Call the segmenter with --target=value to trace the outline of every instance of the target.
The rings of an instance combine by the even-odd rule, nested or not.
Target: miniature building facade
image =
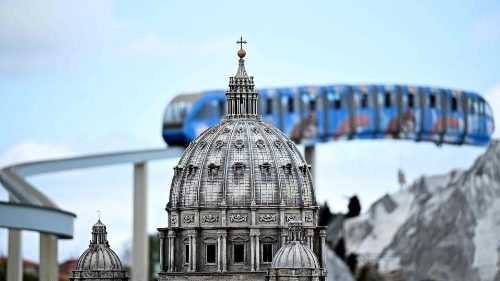
[[[303,221],[303,246],[309,249],[308,253],[320,258],[315,272],[325,271],[325,229],[318,226],[318,211],[310,168],[292,141],[278,129],[262,121],[257,111],[258,94],[254,88],[253,77],[247,75],[244,63],[245,51],[241,49],[237,52],[240,59],[236,75],[230,78],[226,99],[227,113],[219,124],[206,130],[189,145],[174,170],[169,199],[166,209],[169,218],[167,227],[159,228],[160,248],[160,267],[159,280],[253,280],[264,280],[276,254],[280,248],[287,245],[287,238],[290,234],[288,228],[289,222]]]
[[[72,273],[72,277],[68,280],[73,281],[127,281],[126,271],[123,268],[120,260],[114,251],[110,247],[107,238],[106,226],[99,220],[92,228],[92,239],[88,248],[79,258],[76,269]]]

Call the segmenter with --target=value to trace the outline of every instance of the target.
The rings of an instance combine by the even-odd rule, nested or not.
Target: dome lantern
[[[240,44],[240,48],[238,52],[239,64],[236,76],[230,77],[229,84],[229,90],[226,92],[227,114],[224,119],[239,118],[244,118],[259,119],[257,108],[258,94],[254,87],[253,76],[248,76],[245,68],[244,59],[246,52],[243,48],[243,44],[248,43],[241,38],[235,43]]]

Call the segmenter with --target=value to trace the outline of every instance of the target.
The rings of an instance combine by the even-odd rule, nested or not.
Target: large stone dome
[[[183,207],[224,205],[231,206],[269,205],[304,206],[316,205],[314,198],[312,180],[308,165],[293,143],[280,131],[274,127],[259,120],[247,119],[228,119],[202,133],[187,149],[175,169],[175,174],[172,184],[170,200],[172,206]]]
[[[173,167],[175,171],[170,194],[170,207],[222,206],[278,205],[291,206],[316,206],[311,173],[308,165],[291,140],[279,130],[271,125],[262,122],[257,110],[258,93],[254,89],[253,77],[247,75],[244,65],[244,60],[240,58],[239,67],[235,76],[230,78],[229,89],[226,94],[228,114],[223,118],[221,123],[205,131],[189,145],[177,166]]]
[[[289,235],[288,222],[300,220],[304,222],[304,244],[300,244],[299,251],[307,256],[316,251],[320,254],[324,252],[324,230],[318,227],[317,207],[310,168],[292,141],[278,129],[264,122],[257,111],[259,94],[255,91],[253,77],[247,75],[244,65],[245,50],[238,53],[240,64],[236,73],[229,81],[229,89],[226,93],[227,113],[218,124],[202,132],[187,148],[176,166],[166,210],[168,214],[168,225],[164,228],[158,228],[161,248],[159,281],[181,280],[236,280],[259,281],[264,280],[276,253],[285,243]],[[287,276],[321,276],[321,267],[295,270],[278,281],[287,280]],[[282,278],[281,269],[273,269],[270,276]],[[311,257],[312,263],[318,266],[318,261]],[[241,37],[239,43],[244,43]]]

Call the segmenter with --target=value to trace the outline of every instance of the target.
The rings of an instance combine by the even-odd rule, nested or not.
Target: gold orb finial
[[[238,44],[240,44],[240,48],[238,52],[237,51],[237,55],[241,58],[244,58],[246,54],[246,51],[242,48],[243,44],[246,44],[247,42],[243,40],[242,36],[241,36],[239,41],[235,42]]]
[[[246,53],[246,51],[245,50],[241,48],[242,49],[239,49],[237,53],[238,57],[243,58],[245,57]]]

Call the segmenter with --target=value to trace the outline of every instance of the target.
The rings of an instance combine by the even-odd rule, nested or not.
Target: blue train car
[[[281,130],[297,143],[311,144],[341,139],[365,139],[394,138],[419,141],[429,141],[437,143],[484,145],[490,141],[494,128],[493,114],[487,102],[476,93],[436,88],[399,85],[329,85],[316,87],[279,88],[259,89],[259,111],[264,122],[272,124]],[[163,129],[163,138],[168,145],[187,145],[204,130],[218,123],[225,112],[225,91],[220,90],[194,94],[181,95],[174,98],[165,110]]]

